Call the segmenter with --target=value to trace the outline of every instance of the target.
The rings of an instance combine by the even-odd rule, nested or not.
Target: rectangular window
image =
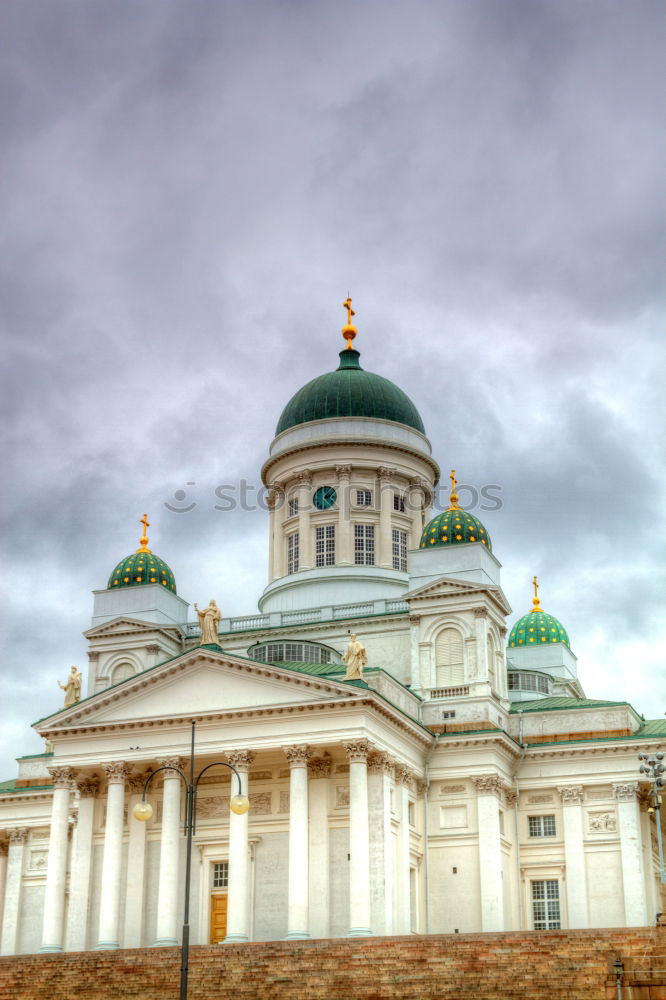
[[[217,889],[228,888],[228,862],[219,862],[213,864],[213,869],[212,888]]]
[[[355,546],[355,564],[360,565],[374,565],[375,559],[375,552],[374,529],[374,525],[357,525],[354,526]]]
[[[316,540],[315,561],[317,567],[326,566],[335,564],[335,525],[327,525],[316,527]]]
[[[392,529],[392,556],[393,568],[405,572],[407,571],[407,533],[397,529]]]
[[[294,517],[298,512],[298,498],[294,499],[290,499],[288,503],[288,517]]]
[[[557,879],[547,879],[532,881],[532,893],[533,925],[536,930],[560,929],[561,925],[559,893],[559,884]]]
[[[405,513],[405,498],[399,494],[395,493],[393,495],[393,506],[394,510],[401,513]]]
[[[529,837],[550,837],[556,835],[555,815],[541,815],[539,816],[528,816]]]
[[[295,532],[287,536],[287,573],[290,574],[295,573],[299,567],[299,533]]]
[[[356,502],[358,506],[372,506],[372,491],[363,489],[356,491]]]

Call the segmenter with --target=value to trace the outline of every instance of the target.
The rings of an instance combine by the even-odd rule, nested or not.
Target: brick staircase
[[[492,934],[444,935],[254,943],[245,945],[194,947],[190,953],[190,1000],[278,1000],[409,1000],[613,1000],[618,997],[612,964],[618,956],[624,964],[623,1000],[666,1000],[666,970],[666,944],[666,927]],[[19,956],[0,959],[0,1000],[169,1000],[178,998],[180,953],[176,947],[108,952],[91,952]]]

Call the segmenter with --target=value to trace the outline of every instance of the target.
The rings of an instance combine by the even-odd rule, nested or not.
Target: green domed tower
[[[458,504],[459,497],[456,492],[457,482],[455,478],[455,470],[451,470],[450,476],[452,484],[449,507],[431,520],[425,527],[421,536],[419,548],[428,549],[448,545],[479,542],[492,551],[492,546],[490,538],[485,528],[477,518],[463,510]]]
[[[535,575],[533,582],[535,593],[533,600],[533,608],[517,622],[514,625],[509,636],[508,644],[509,648],[562,642],[570,649],[569,636],[560,622],[553,616],[547,613],[541,608],[538,593],[538,583]]]
[[[119,588],[157,584],[176,594],[176,585],[174,576],[169,566],[148,548],[147,529],[150,523],[145,513],[140,522],[143,526],[144,532],[140,539],[140,547],[133,553],[121,560],[110,575],[107,586],[108,590]]]

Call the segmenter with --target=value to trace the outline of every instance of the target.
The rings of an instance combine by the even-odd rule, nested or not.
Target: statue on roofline
[[[342,658],[347,667],[346,674],[344,680],[363,680],[363,669],[367,664],[368,660],[365,648],[360,641],[358,641],[356,635],[352,634],[347,648]]]
[[[65,695],[64,708],[70,707],[79,702],[81,697],[82,675],[80,671],[73,665],[68,676],[65,685],[58,681],[58,686],[65,691]]]
[[[198,605],[195,603],[194,608],[198,616],[201,633],[200,645],[219,645],[218,640],[218,626],[221,619],[221,613],[214,600],[211,599],[207,608],[202,611],[198,609]]]

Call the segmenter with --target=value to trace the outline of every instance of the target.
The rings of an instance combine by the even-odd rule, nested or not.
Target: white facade
[[[0,901],[2,954],[174,944],[180,938],[185,874],[184,796],[177,766],[188,772],[191,723],[196,722],[196,773],[219,759],[234,765],[252,806],[244,817],[229,813],[229,796],[238,790],[224,766],[207,771],[198,789],[190,908],[193,943],[353,935],[490,931],[548,927],[635,926],[652,922],[660,905],[654,820],[645,786],[639,783],[637,754],[666,744],[666,726],[642,721],[625,701],[585,701],[574,655],[564,644],[505,652],[509,607],[501,588],[499,561],[480,542],[418,550],[438,474],[427,438],[407,426],[371,418],[335,419],[292,427],[274,439],[263,475],[271,490],[268,585],[253,616],[221,621],[218,648],[201,646],[185,601],[152,585],[95,592],[86,698],[35,725],[51,752],[19,760],[18,779],[0,786]],[[364,682],[346,682],[341,658],[353,632],[368,650]],[[154,817],[145,825],[131,815],[146,779],[157,767],[168,767],[149,786]],[[334,488],[336,502],[320,510],[309,502],[317,489]],[[324,553],[326,525],[334,528],[329,559]]]

